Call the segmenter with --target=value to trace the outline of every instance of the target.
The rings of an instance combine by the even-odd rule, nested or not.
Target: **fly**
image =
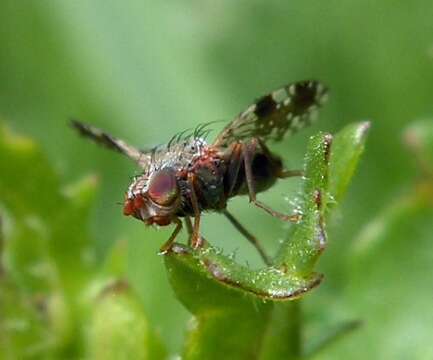
[[[273,216],[284,221],[295,222],[300,221],[300,216],[280,213],[257,199],[257,194],[270,188],[279,179],[302,175],[302,171],[284,169],[280,156],[271,152],[266,144],[269,140],[279,141],[307,126],[315,119],[318,108],[326,101],[327,89],[318,81],[301,81],[283,87],[261,97],[227,125],[210,144],[205,140],[209,132],[207,124],[198,126],[193,132],[185,132],[175,135],[166,145],[155,147],[149,150],[141,150],[92,126],[73,120],[71,125],[84,136],[111,149],[118,151],[134,161],[141,170],[141,174],[135,177],[126,192],[123,211],[124,215],[132,216],[148,225],[164,226],[174,224],[175,228],[172,234],[162,247],[160,252],[165,253],[169,251],[182,227],[182,218],[189,233],[189,245],[193,248],[203,247],[204,241],[200,234],[201,214],[205,211],[215,211],[223,214],[257,249],[265,262],[269,265],[270,261],[257,240],[227,209],[227,203],[230,198],[240,195],[248,195],[251,203]]]

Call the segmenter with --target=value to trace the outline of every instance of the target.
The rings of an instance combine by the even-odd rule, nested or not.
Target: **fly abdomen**
[[[272,154],[258,153],[254,156],[252,163],[252,171],[253,177],[255,184],[255,191],[260,192],[264,191],[271,187],[276,181],[282,169],[282,162],[280,158]]]

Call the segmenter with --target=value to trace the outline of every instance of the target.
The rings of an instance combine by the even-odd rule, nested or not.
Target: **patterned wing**
[[[71,120],[71,126],[78,131],[81,135],[90,139],[97,143],[102,145],[108,148],[119,152],[125,155],[136,162],[141,168],[145,169],[149,168],[151,161],[151,154],[140,150],[126,143],[122,140],[116,138],[108,134],[97,128],[83,123],[76,120]]]
[[[326,101],[327,95],[327,89],[320,83],[316,81],[304,81],[290,84],[260,98],[225,127],[215,140],[214,145],[219,146],[228,146],[230,143],[255,137],[263,139],[264,141],[271,140],[280,141],[286,133],[294,133],[304,127],[308,126],[314,119],[318,108]]]

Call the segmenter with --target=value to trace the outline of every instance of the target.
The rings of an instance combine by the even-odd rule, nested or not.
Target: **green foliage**
[[[315,270],[326,275],[320,286],[299,301],[274,304],[269,316],[272,325],[262,344],[271,359],[294,349],[293,354],[316,352],[315,359],[430,359],[433,328],[431,283],[433,244],[431,166],[431,137],[433,78],[432,23],[433,3],[429,0],[399,1],[265,1],[174,2],[132,0],[23,1],[5,0],[0,2],[0,114],[12,128],[35,139],[52,164],[42,172],[62,175],[58,178],[49,176],[31,190],[38,163],[22,169],[8,163],[8,174],[0,173],[4,186],[0,192],[1,213],[7,262],[3,266],[11,275],[2,278],[0,320],[13,319],[0,329],[0,352],[10,343],[12,348],[36,350],[44,344],[52,344],[52,332],[60,333],[68,349],[75,336],[75,325],[91,311],[87,307],[72,321],[70,299],[98,299],[96,293],[107,285],[105,275],[81,292],[80,283],[60,286],[60,279],[73,278],[50,253],[62,249],[62,245],[46,244],[51,230],[61,227],[60,215],[52,215],[58,225],[50,225],[51,217],[39,222],[45,207],[61,211],[65,203],[48,205],[60,197],[46,194],[89,173],[96,173],[100,179],[94,205],[87,215],[84,229],[67,230],[83,232],[92,250],[86,267],[77,264],[80,275],[94,278],[98,272],[125,279],[146,310],[148,329],[157,328],[171,354],[179,353],[184,346],[184,326],[190,314],[175,297],[166,276],[164,261],[155,254],[172,229],[151,230],[134,220],[119,216],[119,205],[134,169],[123,159],[80,140],[65,126],[69,117],[85,120],[144,148],[167,140],[175,133],[207,121],[224,120],[214,125],[216,132],[255,97],[288,82],[311,78],[320,80],[330,88],[330,98],[316,126],[273,146],[288,168],[300,169],[307,137],[321,130],[333,133],[353,121],[370,118],[372,124],[367,150],[343,203],[334,186],[330,168],[327,229],[330,241]],[[230,209],[248,229],[256,235],[269,253],[275,254],[287,234],[280,223],[250,206],[245,198],[231,200]],[[259,266],[259,256],[219,215],[209,214],[203,221],[204,237],[228,254],[235,252],[238,264],[249,263],[252,270]],[[282,210],[289,210],[282,198],[297,199],[298,180],[289,179],[260,195],[263,200]],[[42,289],[48,296],[58,329],[53,332],[37,311],[29,293]],[[16,179],[28,197],[10,193]],[[288,327],[286,319],[297,318],[301,326]],[[328,337],[355,328],[350,336]],[[41,275],[20,271],[27,265]],[[90,195],[95,178],[86,178]],[[336,137],[331,152],[338,148]],[[0,154],[2,162],[10,159]]]
[[[100,293],[94,303],[91,309],[90,326],[87,333],[88,355],[90,359],[161,359],[165,358],[165,351],[158,338],[153,335],[149,329],[148,323],[141,304],[127,283],[123,281],[117,281],[104,288]]]
[[[393,352],[398,353],[401,358],[427,359],[433,356],[431,349],[425,346],[430,333],[433,317],[430,311],[423,311],[422,320],[413,316],[417,309],[430,309],[432,292],[427,282],[414,288],[420,279],[425,280],[433,261],[431,250],[431,221],[433,214],[433,161],[431,144],[433,144],[433,121],[415,121],[408,126],[403,135],[406,146],[418,166],[417,171],[418,175],[412,179],[412,183],[390,202],[384,205],[382,209],[362,230],[356,237],[350,252],[345,269],[350,280],[344,300],[350,303],[354,313],[365,314],[368,308],[368,315],[362,318],[363,325],[351,340],[355,342],[359,339],[365,337],[375,353],[381,358],[389,358],[389,352],[384,345],[385,338],[377,342],[383,332],[388,333],[399,332],[393,340]],[[348,342],[341,349],[341,354],[350,348],[352,343]]]
[[[116,246],[100,270],[95,262],[86,228],[86,223],[96,184],[94,178],[89,178],[64,188],[37,146],[29,140],[12,134],[3,127],[0,138],[0,172],[13,176],[0,178],[0,186],[8,227],[2,255],[2,272],[1,285],[3,314],[0,326],[3,342],[2,351],[4,357],[40,356],[49,357],[76,357],[83,353],[95,359],[164,358],[164,350],[150,330],[141,305],[126,282],[109,280],[109,277],[125,275],[124,246]],[[326,245],[325,216],[329,195],[328,178],[338,184],[339,170],[329,173],[330,164],[343,162],[338,152],[331,152],[332,136],[320,133],[310,139],[305,162],[303,186],[298,209],[301,219],[279,251],[272,266],[256,270],[241,265],[210,246],[195,251],[178,244],[164,257],[171,283],[180,301],[194,314],[185,348],[185,359],[219,359],[223,351],[231,359],[248,359],[257,357],[260,352],[265,359],[287,358],[302,350],[301,339],[296,337],[291,347],[285,347],[286,340],[280,336],[271,347],[269,331],[296,332],[301,320],[295,306],[274,306],[273,302],[296,299],[319,284],[322,276],[314,272],[314,264]],[[359,153],[353,149],[363,145],[365,136],[354,142],[350,134],[358,133],[366,124],[347,127],[337,138],[338,150],[345,154],[344,161],[353,168],[352,163],[358,161]],[[272,311],[292,314],[274,329]],[[28,201],[36,195],[41,196],[39,201]]]
[[[90,177],[66,187],[61,187],[59,179],[35,143],[28,139],[11,134],[6,128],[0,127],[0,188],[4,237],[2,242],[0,282],[0,359],[30,358],[78,358],[87,353],[94,359],[120,358],[119,353],[126,359],[135,354],[143,359],[150,358],[153,352],[161,358],[164,352],[149,328],[140,303],[124,282],[113,281],[113,276],[123,275],[124,270],[119,260],[119,249],[115,248],[106,265],[100,270],[96,263],[87,230],[88,213],[95,193],[96,180]]]
[[[350,125],[338,133],[333,142],[330,168],[331,178],[330,176],[329,192],[332,198],[332,201],[337,203],[341,201],[347,189],[349,183],[356,169],[360,157],[364,150],[365,138],[366,133],[370,127],[370,123],[366,122],[362,124],[356,124]]]

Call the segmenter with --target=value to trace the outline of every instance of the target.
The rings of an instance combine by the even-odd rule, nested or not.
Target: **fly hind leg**
[[[227,209],[223,209],[223,213],[226,217],[239,232],[254,246],[262,258],[266,265],[271,265],[271,260],[264,250],[263,248],[256,237],[247,230]]]
[[[182,223],[177,217],[176,219],[175,217],[174,222],[176,225],[175,229],[170,237],[163,245],[160,249],[160,250],[159,254],[163,255],[168,253],[172,247],[175,240],[182,228]]]
[[[242,151],[244,163],[245,171],[245,175],[249,196],[250,201],[256,206],[262,209],[268,213],[272,216],[288,222],[298,222],[300,219],[300,215],[295,214],[291,215],[284,214],[273,209],[267,205],[257,200],[256,196],[255,183],[253,174],[252,169],[252,159],[255,153],[258,144],[260,144],[257,139],[253,139],[252,141],[246,144],[244,142],[242,145]],[[282,175],[283,175],[284,171],[282,171]],[[286,176],[280,176],[282,177],[288,177]],[[287,175],[290,176],[290,173]],[[292,176],[299,175],[297,174]]]

